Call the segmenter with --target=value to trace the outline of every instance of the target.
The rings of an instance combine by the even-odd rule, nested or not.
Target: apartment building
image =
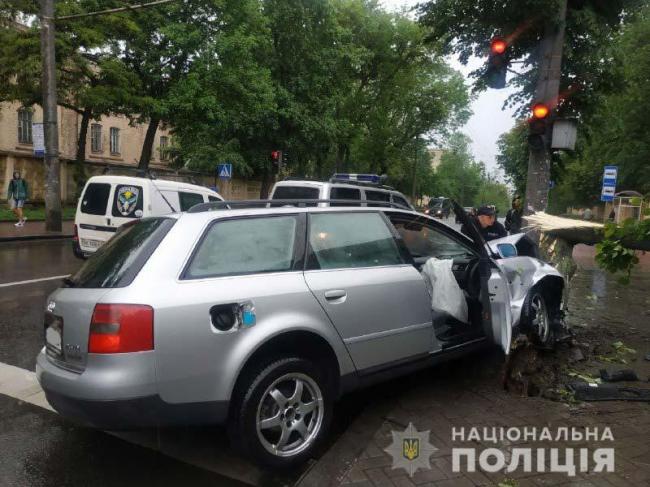
[[[24,107],[17,103],[0,103],[0,186],[5,198],[8,184],[15,170],[19,170],[30,186],[30,200],[42,202],[45,189],[45,170],[43,158],[34,155],[34,136],[32,124],[42,122],[42,110],[40,106]],[[138,162],[147,127],[146,125],[130,126],[128,118],[121,116],[107,116],[97,120],[91,120],[87,133],[86,150],[87,174],[92,175],[100,173],[108,166],[115,168],[136,167]],[[81,115],[59,106],[58,113],[61,195],[64,202],[73,203],[76,189],[73,177],[73,166],[76,155],[77,144]],[[154,147],[150,167],[161,173],[170,172],[166,148],[170,142],[169,131],[160,127],[155,136]]]

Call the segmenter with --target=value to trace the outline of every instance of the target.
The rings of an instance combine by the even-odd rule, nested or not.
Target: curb
[[[51,235],[30,235],[20,236],[4,237],[0,237],[0,243],[19,241],[47,240],[64,239],[69,239],[73,238],[73,234],[63,234]]]

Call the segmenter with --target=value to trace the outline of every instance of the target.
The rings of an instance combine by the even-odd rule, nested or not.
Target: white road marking
[[[30,371],[0,362],[0,393],[31,404],[53,411],[52,407],[48,403],[42,390],[36,378],[36,373]]]
[[[5,283],[0,284],[0,288],[3,287],[22,285],[34,283],[47,281],[52,280],[63,279],[69,276],[71,274],[56,276],[41,278],[28,280]]]

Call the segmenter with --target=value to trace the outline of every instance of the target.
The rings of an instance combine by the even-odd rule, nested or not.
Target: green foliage
[[[504,172],[509,182],[514,186],[517,193],[525,196],[528,164],[528,144],[527,140],[528,132],[527,124],[521,120],[509,131],[501,135],[497,141],[497,145],[499,152],[496,157],[497,164]]]
[[[635,251],[626,246],[633,242],[646,241],[650,240],[650,219],[642,220],[626,219],[621,226],[614,223],[609,223],[605,225],[603,241],[596,245],[596,260],[600,267],[612,273],[621,273],[625,274],[619,279],[623,283],[628,283],[630,278],[631,271],[639,261]]]
[[[451,197],[462,206],[471,206],[478,207],[484,205],[495,205],[503,215],[510,206],[508,191],[505,185],[486,174],[484,163],[475,161],[470,151],[470,140],[465,134],[455,133],[448,140],[448,145],[435,174],[430,189],[430,195]]]

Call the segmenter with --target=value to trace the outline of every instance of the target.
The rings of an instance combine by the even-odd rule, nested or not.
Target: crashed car
[[[36,374],[51,406],[65,417],[100,428],[119,429],[178,424],[228,423],[233,444],[254,461],[273,467],[286,467],[307,460],[326,436],[335,400],[352,390],[460,356],[494,343],[508,353],[514,328],[532,333],[541,344],[552,339],[554,322],[561,311],[562,276],[552,267],[533,257],[517,255],[517,244],[507,240],[487,246],[474,226],[471,239],[432,217],[391,205],[382,208],[350,206],[310,207],[291,200],[276,208],[257,200],[251,209],[238,202],[198,204],[186,213],[140,219],[124,226],[48,299],[44,323],[45,345],[37,357]]]

